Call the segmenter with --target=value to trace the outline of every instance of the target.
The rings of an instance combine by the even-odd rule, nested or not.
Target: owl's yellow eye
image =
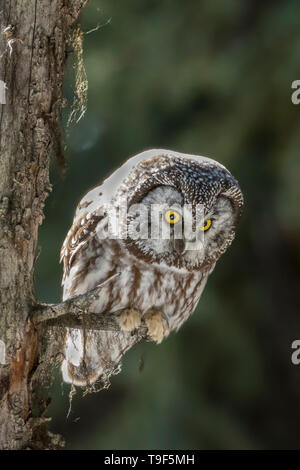
[[[210,227],[212,223],[211,219],[208,219],[204,221],[204,224],[201,228],[200,226],[200,230],[205,231],[207,231]]]
[[[174,210],[169,210],[165,212],[165,220],[170,224],[176,224],[180,219],[180,214]]]

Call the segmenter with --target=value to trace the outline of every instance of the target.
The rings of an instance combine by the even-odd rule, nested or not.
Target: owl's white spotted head
[[[191,271],[205,268],[210,269],[234,239],[236,226],[240,216],[243,204],[243,197],[237,182],[226,168],[213,160],[195,156],[187,156],[169,151],[161,151],[146,160],[141,159],[134,165],[120,187],[116,200],[122,201],[126,200],[129,207],[129,213],[127,223],[127,237],[122,240],[127,249],[138,258],[153,263]],[[132,227],[136,228],[135,222],[140,216],[139,205],[148,208],[147,231],[141,231],[141,237],[134,231],[134,237]],[[156,211],[161,208],[159,218]]]

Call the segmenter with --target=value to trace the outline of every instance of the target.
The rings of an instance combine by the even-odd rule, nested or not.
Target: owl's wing
[[[67,235],[65,240],[62,246],[60,256],[60,262],[63,262],[64,271],[63,275],[62,284],[64,285],[66,278],[69,274],[71,268],[74,263],[76,258],[76,254],[86,246],[88,242],[94,235],[98,224],[105,216],[103,215],[99,215],[96,213],[91,213],[86,211],[79,216],[75,217],[73,224]]]
[[[60,254],[60,262],[63,262],[64,272],[63,274],[62,285],[64,285],[66,278],[69,274],[76,257],[76,254],[87,245],[88,241],[95,235],[97,225],[105,218],[105,208],[103,205],[103,185],[94,188],[85,195],[79,203],[76,209],[72,225],[63,243]]]
[[[64,381],[79,386],[86,386],[95,382],[100,375],[104,383],[115,370],[124,354],[134,343],[135,338],[129,333],[110,331],[81,330],[67,327],[64,348],[65,359],[62,364],[61,368]],[[82,261],[82,256],[86,262],[91,254],[86,248],[96,235],[101,235],[102,226],[106,224],[106,215],[104,209],[100,204],[99,198],[95,201],[101,192],[101,186],[89,192],[80,202],[77,208],[72,226],[68,233],[61,250],[61,259],[64,265],[63,281],[64,289],[64,300],[77,294],[83,294],[86,290],[86,285],[83,278],[78,286],[77,272],[76,268]],[[99,284],[99,280],[96,275],[94,284],[88,288],[92,288]],[[101,250],[99,255],[101,259]]]

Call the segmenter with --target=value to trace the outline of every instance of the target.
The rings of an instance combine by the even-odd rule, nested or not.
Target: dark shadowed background
[[[43,301],[56,302],[61,298],[59,250],[71,222],[76,205],[82,195],[132,155],[148,148],[160,147],[209,156],[223,163],[239,181],[245,196],[245,211],[233,245],[217,264],[195,313],[177,334],[172,334],[162,345],[140,344],[125,356],[122,373],[112,379],[110,389],[99,393],[73,397],[72,409],[67,420],[70,386],[62,385],[59,370],[51,391],[52,401],[48,412],[53,418],[52,429],[67,437],[68,448],[87,449],[183,449],[300,448],[300,368],[291,363],[291,341],[300,338],[299,290],[300,286],[300,107],[291,103],[291,83],[300,77],[300,1],[216,0],[92,0],[85,11],[81,21],[85,32],[103,24],[100,29],[84,36],[84,58],[89,84],[87,113],[77,124],[70,126],[66,154],[69,168],[63,180],[54,162],[51,177],[53,189],[46,206],[46,219],[40,230],[41,253],[37,262],[36,281],[37,296]],[[72,54],[64,90],[70,104],[73,100]]]

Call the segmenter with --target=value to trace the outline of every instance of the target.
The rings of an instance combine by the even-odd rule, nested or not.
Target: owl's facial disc
[[[189,270],[200,270],[206,267],[210,269],[231,243],[235,234],[235,228],[240,215],[243,204],[243,197],[237,182],[227,170],[216,162],[211,161],[199,163],[195,161],[183,158],[175,157],[171,159],[165,155],[160,155],[140,166],[141,176],[137,185],[135,177],[129,180],[132,184],[129,204],[131,212],[128,219],[128,235],[125,241],[126,248],[137,257],[151,263]],[[144,223],[140,234],[136,234],[132,228],[138,219],[139,211],[135,209],[135,204],[142,204],[148,214],[147,223]],[[200,205],[200,215],[196,212]],[[159,211],[161,217],[157,216]]]
[[[126,242],[127,248],[138,257],[150,262],[190,270],[199,270],[205,265],[213,265],[221,254],[233,240],[235,221],[234,208],[228,197],[221,195],[211,199],[211,206],[198,204],[185,204],[185,198],[182,193],[173,187],[160,185],[149,191],[142,199],[139,204],[132,205],[129,211],[128,224],[128,238]],[[140,217],[142,211],[144,215],[144,223]],[[147,218],[145,223],[145,212]]]

